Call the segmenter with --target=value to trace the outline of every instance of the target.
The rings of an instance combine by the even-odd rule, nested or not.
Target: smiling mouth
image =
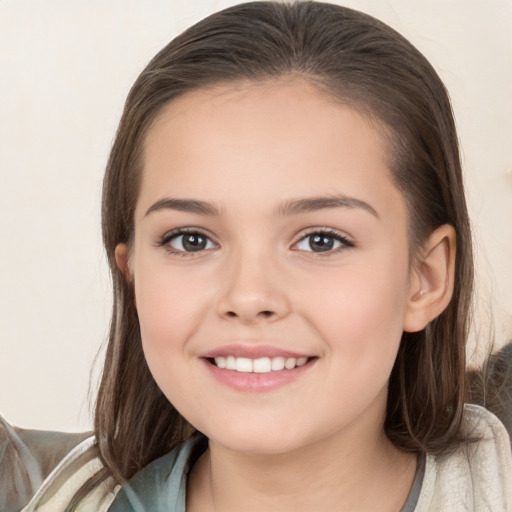
[[[260,374],[278,372],[285,370],[291,370],[303,366],[315,358],[301,357],[297,358],[291,357],[265,357],[254,359],[243,357],[227,356],[223,357],[207,358],[208,362],[217,368],[234,371],[242,373],[258,373]]]

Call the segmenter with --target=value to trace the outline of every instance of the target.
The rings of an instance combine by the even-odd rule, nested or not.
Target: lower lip
[[[211,374],[216,380],[225,385],[239,391],[252,392],[261,392],[270,391],[279,388],[296,380],[305,374],[309,370],[316,360],[316,358],[308,360],[307,364],[288,370],[287,369],[265,373],[241,372],[219,368],[205,359],[203,359],[204,363]]]

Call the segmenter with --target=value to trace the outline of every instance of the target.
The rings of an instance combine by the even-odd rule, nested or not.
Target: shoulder
[[[20,512],[63,512],[75,494],[85,482],[98,473],[103,467],[99,458],[94,437],[89,437],[80,443],[67,454],[44,481],[29,503]],[[111,481],[107,480],[99,484],[96,488],[77,508],[77,512],[83,512],[93,510],[100,512],[106,511],[114,496]]]
[[[433,510],[456,512],[470,510],[503,511],[512,510],[512,459],[511,440],[505,428],[498,418],[484,408],[474,405],[466,405],[462,427],[464,435],[469,439],[477,439],[461,446],[447,456],[427,456],[424,480],[417,507],[418,512]]]
[[[141,510],[140,504],[144,504],[144,511],[159,510],[158,503],[167,503],[167,508],[171,499],[183,504],[183,512],[185,503],[186,477],[190,466],[205,449],[207,443],[204,437],[196,435],[173,449],[172,451],[151,463],[119,490],[110,478],[102,481],[76,508],[76,512],[96,512],[117,511],[128,512],[134,510]],[[70,451],[44,481],[30,501],[20,512],[64,512],[75,494],[90,478],[98,474],[103,468],[93,436],[83,441]]]
[[[89,432],[73,433],[44,430],[27,429],[11,425],[0,415],[0,510],[7,512],[12,511],[18,511],[25,506],[51,472],[72,448],[91,435]]]
[[[149,512],[163,510],[168,510],[174,512],[185,512],[187,475],[190,469],[207,447],[207,439],[199,433],[176,447],[169,453],[153,461],[126,484],[122,487],[109,509],[109,512],[129,512],[143,510]]]
[[[483,441],[488,440],[491,444],[497,440],[505,442],[510,445],[511,440],[502,422],[491,412],[482,406],[471,404],[466,404],[464,410],[463,428],[466,435],[475,435],[483,438]]]

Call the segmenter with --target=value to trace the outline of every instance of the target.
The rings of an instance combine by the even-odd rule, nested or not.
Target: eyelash
[[[201,230],[197,228],[180,228],[171,231],[163,235],[156,245],[159,247],[163,247],[168,253],[179,256],[184,257],[188,257],[196,252],[203,252],[208,249],[204,249],[200,251],[184,251],[175,249],[169,244],[174,240],[181,236],[189,234],[190,235],[197,235],[202,237],[213,243],[217,246],[219,245],[211,240],[211,237]]]
[[[355,247],[355,243],[339,232],[333,229],[327,228],[315,228],[317,229],[312,229],[304,234],[294,245],[295,246],[313,236],[314,235],[319,235],[323,237],[330,238],[340,243],[339,247],[334,249],[322,252],[308,251],[303,251],[311,254],[314,257],[324,257],[335,254],[341,251]]]
[[[318,235],[335,240],[341,244],[340,247],[330,250],[317,252],[313,251],[298,251],[310,253],[316,257],[324,257],[328,255],[336,254],[340,251],[354,247],[355,243],[350,240],[339,232],[333,229],[319,228],[313,229],[302,236],[293,246],[296,246],[314,235]],[[197,251],[186,251],[173,248],[170,244],[174,239],[187,234],[196,235],[203,237],[218,247],[218,245],[203,231],[197,228],[179,228],[165,234],[156,244],[159,247],[164,247],[167,252],[171,254],[183,257],[188,257],[192,255],[196,252],[203,252],[211,249],[204,249]]]

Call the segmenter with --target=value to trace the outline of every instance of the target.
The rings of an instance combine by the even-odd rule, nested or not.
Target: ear
[[[116,246],[115,251],[115,259],[118,267],[124,275],[129,282],[133,283],[133,276],[129,264],[129,250],[127,244],[121,243]]]
[[[123,274],[128,282],[131,286],[134,307],[137,309],[137,305],[136,300],[134,289],[134,283],[133,274],[130,268],[130,251],[128,245],[123,243],[121,243],[116,246],[115,251],[115,256],[116,264]]]
[[[427,324],[439,316],[449,303],[453,293],[455,266],[456,242],[455,229],[450,225],[443,225],[433,232],[423,247],[418,252],[412,265],[403,330],[407,332],[417,332],[425,328]]]

